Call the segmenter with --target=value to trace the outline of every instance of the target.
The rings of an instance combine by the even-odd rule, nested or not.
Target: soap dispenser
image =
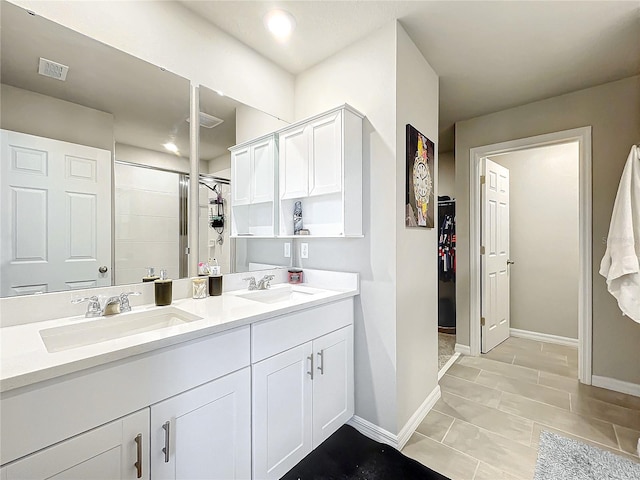
[[[154,284],[155,290],[155,304],[158,306],[163,306],[170,305],[172,301],[172,280],[167,278],[167,273],[165,269],[160,270],[160,279],[155,280]]]
[[[148,282],[152,282],[159,279],[160,278],[159,276],[155,274],[155,268],[153,267],[147,267],[147,275],[145,275],[142,279],[142,283]]]

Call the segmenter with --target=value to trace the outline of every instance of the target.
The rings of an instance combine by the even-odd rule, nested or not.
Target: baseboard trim
[[[354,415],[347,423],[364,435],[374,440],[391,446],[399,450],[403,448],[417,428],[441,396],[440,385],[436,386],[397,435],[393,434],[361,417]]]
[[[437,383],[435,387],[400,431],[397,437],[397,449],[401,450],[405,445],[429,412],[441,396],[441,391],[440,387]]]
[[[516,337],[556,344],[574,347],[578,347],[579,343],[578,339],[536,332],[511,328],[510,333],[511,336]]]
[[[355,415],[346,423],[353,427],[364,435],[376,441],[387,444],[397,449],[398,437],[390,432],[372,423],[361,417]]]
[[[454,353],[453,355],[438,372],[438,381],[445,375],[448,370],[459,357],[462,354],[458,353]]]
[[[455,346],[454,351],[457,353],[465,355],[471,355],[471,353],[470,346],[460,344],[456,343]]]
[[[618,392],[640,397],[640,385],[608,377],[592,375],[592,385],[598,387],[604,388]]]

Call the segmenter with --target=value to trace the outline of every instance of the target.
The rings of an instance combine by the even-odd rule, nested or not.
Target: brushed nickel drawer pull
[[[142,478],[142,434],[138,434],[135,438],[134,440],[136,444],[137,454],[137,460],[134,465],[136,467],[137,471],[137,478]]]
[[[310,355],[306,358],[310,361],[310,369],[307,373],[310,375],[310,379],[313,380],[313,376],[314,372],[313,373],[314,368],[314,364],[313,355],[314,354]]]
[[[319,371],[320,369],[320,374],[323,375],[324,373],[324,350],[322,349],[317,354],[319,358],[320,362],[320,365],[317,367]]]
[[[165,463],[169,463],[170,449],[170,422],[168,421],[162,425],[162,427],[165,431],[165,447],[161,450],[164,454],[164,459]]]

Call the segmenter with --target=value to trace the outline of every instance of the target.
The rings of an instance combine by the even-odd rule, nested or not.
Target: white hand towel
[[[640,323],[640,147],[633,145],[623,171],[613,210],[605,254],[602,259],[599,273],[606,278],[608,290],[617,300],[621,311],[635,321]]]

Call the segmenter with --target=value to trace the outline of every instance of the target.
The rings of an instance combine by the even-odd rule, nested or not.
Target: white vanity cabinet
[[[256,324],[252,332],[253,346],[253,479],[278,479],[351,418],[354,410],[353,369],[353,300],[349,299],[332,304]]]
[[[4,480],[46,479],[65,480],[77,479],[110,480],[149,479],[149,409],[145,409],[87,432],[28,456],[1,469],[0,478]]]
[[[230,148],[231,156],[231,178],[232,236],[262,236],[271,237],[275,236],[275,222],[277,206],[275,199],[277,156],[277,142],[275,134],[271,134]]]
[[[2,393],[1,403],[2,469],[0,479],[97,479],[144,478],[153,480],[171,478],[250,479],[251,410],[250,345],[250,326],[244,326],[131,357],[11,391]],[[143,460],[142,477],[135,466],[139,443]],[[161,450],[167,447],[167,457]],[[169,431],[162,428],[166,423]]]
[[[199,479],[222,480],[251,478],[251,428],[250,367],[171,398],[151,407],[151,471],[153,480]]]
[[[362,115],[347,104],[333,110],[295,124],[278,132],[279,158],[279,197],[280,201],[279,236],[293,236],[293,213],[295,202],[300,200],[302,207],[304,228],[309,230],[311,236],[327,237],[362,236]]]

